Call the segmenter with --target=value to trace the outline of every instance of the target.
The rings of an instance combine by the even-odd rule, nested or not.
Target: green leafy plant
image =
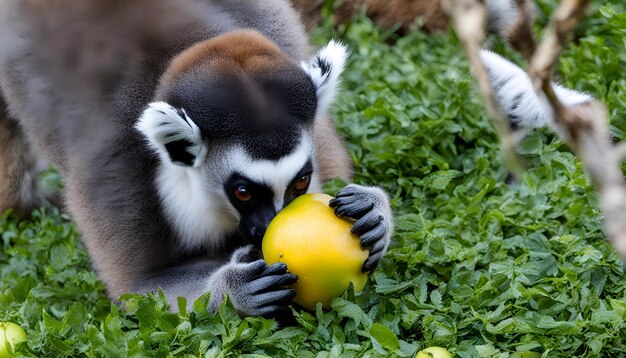
[[[356,182],[379,185],[390,191],[397,224],[392,246],[362,294],[350,291],[333,301],[331,311],[299,312],[295,327],[279,328],[275,322],[258,318],[240,319],[227,301],[215,316],[206,311],[207,294],[186,311],[184,299],[179,302],[180,314],[170,313],[162,295],[124,295],[118,304],[110,302],[80,243],[79,236],[70,218],[49,207],[35,212],[32,221],[19,221],[10,211],[0,216],[0,321],[16,322],[28,332],[28,343],[18,346],[19,355],[37,357],[76,356],[101,357],[157,357],[286,356],[309,357],[412,356],[422,348],[441,345],[460,357],[510,357],[514,352],[535,351],[550,357],[595,356],[618,356],[626,354],[626,280],[621,263],[602,234],[602,220],[596,197],[578,160],[550,132],[536,131],[518,148],[526,160],[527,170],[518,183],[508,186],[495,134],[485,112],[457,40],[452,34],[430,35],[417,31],[400,38],[375,27],[367,18],[359,17],[348,26],[337,30],[328,24],[315,31],[314,41],[319,43],[340,35],[353,51],[334,112],[356,164]],[[578,38],[563,55],[559,70],[567,86],[590,92],[609,105],[613,135],[623,139],[626,131],[626,18],[624,5],[596,3],[577,33]],[[538,1],[541,9],[552,9],[555,1]],[[490,39],[491,46],[507,51],[497,39]],[[342,184],[334,181],[327,189],[332,192]]]

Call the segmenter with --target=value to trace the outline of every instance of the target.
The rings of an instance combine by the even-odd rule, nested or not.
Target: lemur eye
[[[247,187],[243,186],[240,186],[234,189],[234,195],[237,199],[238,200],[242,202],[247,202],[251,200],[252,199],[252,195],[249,191]]]
[[[296,182],[295,181],[294,188],[296,190],[305,190],[309,184],[311,177],[309,174],[301,176]]]

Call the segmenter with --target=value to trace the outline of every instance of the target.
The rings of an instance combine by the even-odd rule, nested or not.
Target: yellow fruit
[[[432,346],[434,347],[429,347],[420,351],[416,354],[415,358],[452,358],[452,356],[448,350],[444,348],[440,347]]]
[[[279,262],[287,263],[288,271],[298,275],[298,282],[293,286],[297,292],[294,302],[306,309],[314,310],[317,302],[321,302],[324,308],[329,308],[331,300],[344,292],[352,281],[355,291],[362,290],[367,280],[367,274],[360,271],[369,254],[368,250],[361,247],[359,238],[350,232],[353,222],[336,217],[328,204],[332,197],[328,195],[316,193],[300,196],[278,213],[267,228],[262,244],[263,255],[268,265]]]
[[[15,348],[16,344],[26,341],[27,336],[24,330],[19,326],[13,323],[9,322],[0,322],[0,358],[9,358],[9,345],[12,352]]]

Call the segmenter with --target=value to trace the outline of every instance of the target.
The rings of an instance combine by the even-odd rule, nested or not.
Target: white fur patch
[[[317,173],[317,171],[314,171],[312,175],[311,182],[309,188],[306,192],[313,193],[318,193],[323,191],[323,186],[319,177]],[[314,166],[316,166],[317,167],[315,163]]]
[[[314,144],[310,137],[303,135],[300,144],[294,152],[276,161],[266,160],[256,160],[250,157],[243,148],[238,148],[232,152],[229,162],[232,163],[231,170],[238,172],[255,182],[262,183],[272,188],[274,195],[274,204],[277,212],[282,208],[285,193],[289,185],[296,175],[306,163],[314,155]],[[309,185],[309,192],[313,189],[314,185]],[[313,180],[320,182],[314,175]]]
[[[317,113],[318,115],[326,113],[335,96],[340,80],[340,76],[345,66],[348,56],[348,49],[344,44],[331,40],[327,45],[319,50],[307,63],[303,61],[300,65],[311,78],[316,89],[318,100],[318,106]]]
[[[519,67],[499,55],[487,50],[481,50],[480,57],[487,67],[498,101],[509,118],[524,130],[542,127],[547,124],[552,125],[552,110],[544,97],[536,94],[529,76]],[[566,106],[570,106],[589,102],[594,99],[587,94],[568,89],[553,82],[553,87],[559,101]]]
[[[215,248],[223,244],[224,237],[236,231],[240,217],[236,210],[230,211],[224,208],[230,207],[223,199],[222,188],[212,188],[208,186],[199,169],[175,165],[170,162],[163,162],[157,175],[157,188],[167,217],[181,239],[180,243],[184,250],[192,250],[201,247]]]
[[[194,157],[193,166],[198,166],[203,160],[206,153],[206,147],[201,138],[200,131],[198,127],[187,115],[182,108],[183,119],[177,110],[166,102],[154,102],[149,105],[137,122],[136,128],[148,138],[151,147],[158,152],[163,162],[171,160],[169,154],[166,148],[166,144],[175,141],[184,140],[192,144],[187,150]]]
[[[173,164],[169,161],[162,162],[157,175],[157,189],[167,217],[179,236],[182,249],[189,251],[202,247],[211,249],[221,245],[225,236],[233,233],[238,229],[240,214],[231,204],[221,186],[211,187],[202,173],[202,168],[185,167]],[[256,182],[262,183],[272,188],[275,196],[274,204],[277,211],[282,209],[285,191],[295,176],[311,157],[315,157],[312,138],[304,135],[298,148],[292,153],[277,161],[263,160],[256,160],[247,155],[244,149],[238,148],[229,153],[223,171],[225,176],[236,171]],[[321,190],[318,177],[314,175],[309,190]]]

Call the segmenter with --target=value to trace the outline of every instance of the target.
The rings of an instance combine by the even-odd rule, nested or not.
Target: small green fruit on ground
[[[429,347],[420,351],[416,354],[415,358],[452,358],[452,356],[448,350],[444,348],[440,347],[432,346],[434,347]]]
[[[0,358],[9,358],[9,345],[12,352],[15,348],[16,344],[26,341],[27,338],[26,333],[21,327],[13,323],[9,322],[0,322]]]

